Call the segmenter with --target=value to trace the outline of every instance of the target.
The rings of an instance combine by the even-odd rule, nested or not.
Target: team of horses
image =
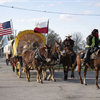
[[[64,80],[67,80],[68,78],[68,71],[72,71],[71,76],[73,79],[74,77],[74,70],[77,65],[78,67],[78,71],[80,82],[82,85],[83,83],[81,76],[81,66],[82,68],[81,64],[83,60],[84,59],[79,56],[85,52],[85,51],[80,52],[77,56],[76,59],[76,60],[74,63],[72,59],[73,53],[74,52],[70,51],[70,43],[67,47],[61,43],[63,42],[61,41],[59,42],[55,41],[55,45],[51,48],[51,45],[48,46],[46,45],[42,47],[37,48],[34,50],[27,50],[23,51],[22,55],[24,71],[26,74],[26,78],[29,82],[30,80],[30,70],[32,66],[37,72],[37,82],[43,83],[42,79],[41,78],[42,74],[43,75],[43,79],[46,80],[46,79],[48,80],[53,79],[51,80],[56,81],[54,77],[55,67],[58,64],[62,64],[64,72]],[[89,63],[86,63],[86,65],[84,69],[84,83],[86,86],[86,79],[85,81],[86,76],[87,68],[95,68],[95,77],[96,81],[95,82],[97,89],[99,89],[98,82],[98,76],[100,68],[100,50],[98,50],[98,51],[93,54],[95,54],[95,58],[91,59],[90,59]],[[46,71],[48,69],[49,69],[49,74],[47,78]],[[52,66],[50,67],[45,67],[47,66]]]

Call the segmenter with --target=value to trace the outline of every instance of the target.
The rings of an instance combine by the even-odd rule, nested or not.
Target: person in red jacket
[[[90,55],[94,52],[98,50],[100,43],[100,41],[98,33],[99,33],[98,30],[99,29],[93,29],[93,30],[90,35],[88,35],[87,39],[86,37],[86,42],[85,55],[83,61],[84,62],[80,65],[85,66],[86,62],[88,62],[90,58]]]

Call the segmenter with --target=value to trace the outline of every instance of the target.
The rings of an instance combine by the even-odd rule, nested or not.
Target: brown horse
[[[40,71],[41,67],[47,64],[51,61],[52,52],[51,47],[46,45],[47,46],[44,46],[38,49],[38,47],[35,51],[29,50],[27,50],[23,52],[22,57],[23,61],[23,65],[25,68],[25,70],[24,70],[26,73],[26,77],[29,82],[30,80],[30,70],[32,66],[37,72],[37,81],[41,83],[42,83],[41,76],[40,75]]]
[[[72,67],[72,63],[73,63],[72,59],[72,55],[73,55],[70,49],[70,46],[65,47],[62,43],[61,39],[60,42],[57,42],[56,40],[54,47],[53,45],[52,51],[54,55],[57,59],[54,60],[56,60],[56,63],[58,58],[60,60],[60,64],[64,65],[63,66],[64,72],[64,80],[66,80],[68,76],[68,73],[69,67]],[[50,80],[52,74],[52,80],[55,81],[56,81],[54,78],[54,76],[55,66],[51,66],[53,67],[49,68],[49,72],[50,72],[48,77],[47,80]],[[44,77],[42,78],[46,79],[46,68],[43,73],[44,73]],[[72,73],[71,77],[75,78],[74,77],[74,74],[73,73],[74,73],[72,69]],[[66,68],[67,65],[67,70]],[[62,57],[59,57],[60,56]]]
[[[72,67],[73,62],[72,58],[73,54],[73,52],[70,48],[70,46],[66,46],[68,47],[64,46],[64,52],[61,57],[61,64],[63,65],[64,73],[64,80],[67,80],[68,78],[68,73],[69,67]],[[72,73],[74,73],[72,69],[71,79],[72,78],[74,78],[74,74]],[[67,69],[66,67],[67,65]]]
[[[63,46],[61,40],[60,41],[60,42],[55,41],[55,45],[52,47],[53,57],[53,58],[50,64],[52,65],[50,66],[48,66],[49,72],[48,78],[46,72],[47,68],[43,68],[43,79],[46,80],[47,78],[48,82],[51,78],[55,83],[56,79],[54,77],[54,73],[56,64],[58,64],[59,55],[61,55],[63,50]]]
[[[86,79],[85,81],[86,77],[87,68],[95,68],[95,77],[96,81],[95,79],[95,84],[97,88],[98,89],[99,89],[98,82],[98,76],[100,68],[100,48],[97,52],[93,53],[94,55],[95,56],[89,59],[91,60],[87,63],[86,64],[85,68],[84,69],[84,84],[87,85],[86,83]],[[81,55],[86,51],[81,51],[77,56],[75,63],[74,63],[72,68],[70,69],[74,71],[75,67],[78,66],[78,72],[81,85],[82,83],[83,85],[83,82],[81,76],[81,66],[82,68],[81,64],[83,61],[84,60],[80,58],[80,54]],[[93,56],[93,55],[92,54],[92,56]],[[70,70],[69,69],[69,71],[70,71]]]

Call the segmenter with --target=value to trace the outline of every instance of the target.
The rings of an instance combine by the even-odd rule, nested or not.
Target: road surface
[[[26,81],[26,77],[24,73],[22,74],[22,78],[18,78],[15,73],[16,72],[13,72],[10,65],[8,67],[5,62],[5,58],[0,58],[0,100],[100,100],[100,89],[98,90],[96,89],[95,82],[95,72],[93,71],[89,71],[87,72],[87,76],[86,83],[87,81],[87,86],[80,84],[78,73],[79,72],[75,71],[75,78],[73,79],[70,78],[70,71],[69,73],[68,80],[66,81],[63,80],[63,73],[62,71],[58,72],[58,71],[55,72],[55,76],[56,82],[51,81],[53,80],[47,81],[43,81],[43,84],[37,83],[36,78],[36,73],[35,71],[31,71],[31,75],[30,82],[28,82]],[[100,84],[100,78],[99,79],[99,86]],[[82,78],[83,76],[83,71],[82,73]],[[100,75],[98,76],[100,77]]]

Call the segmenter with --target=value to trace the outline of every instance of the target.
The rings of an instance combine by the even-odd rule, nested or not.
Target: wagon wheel
[[[16,67],[16,73],[18,76],[18,78],[21,78],[22,72],[20,62],[17,62]]]

